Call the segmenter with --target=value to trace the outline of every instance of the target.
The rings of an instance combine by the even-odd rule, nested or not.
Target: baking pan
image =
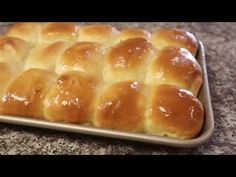
[[[10,116],[0,115],[0,122],[21,125],[49,129],[83,134],[99,136],[114,138],[134,141],[139,142],[153,143],[156,144],[172,146],[184,148],[193,147],[200,145],[206,142],[211,136],[213,132],[214,128],[214,119],[211,102],[207,72],[206,65],[204,47],[202,43],[203,42],[199,42],[199,48],[197,58],[202,68],[203,72],[203,84],[200,91],[199,96],[200,101],[203,103],[205,111],[205,119],[202,131],[201,132],[198,137],[188,140],[184,140],[173,138],[163,137],[145,134],[143,133],[134,133],[112,130],[104,129],[89,127],[82,126],[75,124],[63,123],[55,122],[51,122],[43,120],[37,120],[29,118],[24,117]]]

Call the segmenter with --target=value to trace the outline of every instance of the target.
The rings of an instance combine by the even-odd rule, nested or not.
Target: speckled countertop
[[[181,28],[193,32],[198,39],[202,40],[206,48],[207,60],[207,64],[214,115],[215,115],[215,131],[209,142],[196,148],[190,149],[182,149],[160,146],[110,139],[101,138],[77,134],[73,134],[33,128],[4,124],[0,123],[0,154],[158,154],[236,154],[236,23],[113,23],[117,28],[121,28],[129,26],[143,28],[152,31],[159,25],[166,26],[172,26]],[[0,23],[1,30],[5,30],[8,25],[4,23]]]

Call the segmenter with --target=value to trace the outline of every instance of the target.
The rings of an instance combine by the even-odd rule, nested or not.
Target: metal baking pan
[[[203,72],[203,77],[204,79],[202,87],[199,94],[199,100],[203,103],[205,111],[205,119],[202,131],[201,132],[198,137],[188,140],[184,140],[172,138],[156,136],[146,134],[142,133],[134,133],[119,131],[104,129],[89,127],[82,126],[75,124],[63,123],[55,122],[51,122],[43,120],[37,120],[23,117],[11,116],[0,115],[0,122],[21,125],[49,129],[69,132],[76,133],[106,137],[115,138],[140,142],[152,143],[156,144],[165,145],[184,148],[193,147],[200,145],[206,142],[211,136],[213,132],[214,128],[214,120],[210,96],[208,78],[207,74],[206,65],[204,47],[202,43],[203,42],[199,42],[199,48],[197,58],[202,68]]]

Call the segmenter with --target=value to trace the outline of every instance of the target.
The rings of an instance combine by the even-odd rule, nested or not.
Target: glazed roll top
[[[116,39],[119,34],[119,31],[115,28],[109,25],[98,24],[96,25],[89,25],[81,26],[79,32],[79,41],[90,42],[95,42],[100,44],[106,47],[110,47],[111,46],[115,43]]]
[[[172,28],[161,28],[153,33],[152,36],[152,43],[156,48],[160,50],[168,46],[175,46],[183,48],[185,48],[191,52],[192,54],[192,55],[196,56],[198,45],[197,41],[193,34],[190,34],[192,33],[180,29]]]
[[[124,41],[128,39],[135,38],[144,38],[148,40],[152,39],[151,38],[151,33],[147,31],[142,29],[133,28],[130,28],[122,30],[120,34],[118,35],[117,39],[117,43],[122,42],[120,41]]]
[[[111,85],[107,85],[101,92],[98,98],[95,111],[94,120],[94,124],[96,127],[113,129],[126,131],[139,132],[143,132],[143,127],[145,107],[145,99],[147,95],[147,92],[144,84],[142,83],[131,81],[123,81]]]
[[[145,131],[150,134],[165,136],[176,138],[187,139],[193,138],[197,136],[201,129],[203,124],[204,119],[204,112],[203,107],[201,103],[192,93],[188,91],[172,85],[161,84],[163,85],[153,86],[149,99],[146,114]]]
[[[176,85],[191,91],[194,95],[197,95],[200,88],[202,84],[202,71],[200,66],[193,55],[187,50],[184,48],[174,47],[170,46],[165,48],[160,51],[159,52],[148,69],[148,72],[146,78],[146,82],[149,84],[169,84]]]
[[[42,28],[40,38],[40,43],[51,43],[61,41],[65,41],[76,42],[78,38],[79,32],[79,27],[74,23],[46,23],[46,24],[42,26]]]
[[[31,117],[34,118],[40,118],[40,119],[44,118],[43,109],[43,101],[51,86],[55,82],[56,76],[53,72],[37,69],[30,69],[25,71],[21,74],[14,80],[11,83],[5,91],[1,98],[0,103],[0,113],[3,114]]]
[[[100,90],[102,83],[100,80],[93,76],[89,75],[76,71],[71,71],[62,74],[58,77],[56,82],[50,90],[46,97],[44,101],[44,110],[45,118],[49,120],[67,122],[86,124],[87,123],[91,123],[93,116],[94,108],[94,104],[96,96]]]
[[[110,83],[115,82],[126,80],[131,80],[142,81],[145,79],[147,68],[151,61],[154,53],[153,54],[153,49],[151,43],[149,43],[146,39],[142,38],[133,38],[121,42],[110,49],[107,53],[105,57],[103,73],[103,77],[105,81]]]
[[[95,75],[102,77],[103,61],[104,52],[103,48],[100,44],[93,42],[78,42],[73,45],[65,50],[60,58],[57,63],[56,67],[56,71],[59,75],[60,74],[64,72],[73,70],[78,71],[79,71],[90,74]]]

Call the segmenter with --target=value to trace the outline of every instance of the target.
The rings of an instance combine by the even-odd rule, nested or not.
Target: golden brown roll
[[[142,38],[133,38],[121,42],[110,49],[107,53],[105,57],[103,75],[104,80],[107,82],[116,82],[126,80],[132,80],[143,81],[145,78],[147,67],[149,63],[150,63],[153,56],[153,51],[151,43],[149,43],[146,39]]]
[[[0,96],[6,88],[7,88],[10,83],[17,75],[21,70],[17,65],[10,63],[4,62],[0,62]]]
[[[188,91],[177,87],[176,86],[163,84],[164,85],[158,85],[153,87],[153,90],[151,94],[146,114],[145,132],[149,134],[164,136],[183,139],[188,139],[196,137],[200,131],[202,127],[204,119],[204,112],[203,107],[200,101]]]
[[[157,57],[154,60],[148,70],[148,72],[146,78],[146,83],[151,84],[169,84],[176,85],[183,88],[190,90],[194,95],[197,95],[200,88],[202,84],[202,71],[200,66],[194,57],[187,49],[176,47],[166,47],[158,53]]]
[[[191,52],[195,57],[198,49],[198,44],[196,39],[192,33],[179,29],[173,28],[163,28],[156,31],[152,34],[152,40],[151,40],[154,47],[160,50],[166,47],[167,46],[175,46],[183,48],[185,48]]]
[[[1,97],[0,102],[0,113],[9,115],[22,116],[36,118],[43,118],[44,114],[43,113],[43,101],[50,88],[56,79],[56,75],[53,73],[45,70],[35,69],[29,69],[21,74],[15,79],[11,83],[5,91]]]
[[[94,125],[95,127],[111,129],[126,131],[139,132],[143,132],[143,122],[145,107],[146,101],[145,103],[145,98],[147,94],[146,88],[145,88],[144,84],[138,82],[132,81],[122,81],[111,85],[107,85],[102,91],[98,98],[96,105],[95,113],[94,118]]]
[[[97,43],[91,42],[78,42],[73,45],[65,51],[58,61],[56,67],[56,72],[60,74],[67,71],[74,70],[75,70],[91,74],[93,75],[102,76],[103,53],[103,49],[101,45]]]
[[[80,124],[90,123],[93,116],[94,109],[94,105],[95,97],[100,87],[101,83],[96,77],[92,76],[76,71],[71,71],[63,74],[58,77],[56,84],[51,89],[44,101],[44,111],[45,119],[52,121],[58,121],[76,123],[82,123]]]
[[[61,41],[69,41],[74,42],[77,40],[78,36],[78,26],[74,23],[69,23],[55,22],[53,23],[46,23],[42,28],[41,34],[40,36],[41,38],[40,42],[43,43],[51,43]]]
[[[37,44],[39,39],[39,36],[41,29],[42,24],[40,23],[24,22],[25,23],[20,22],[22,23],[17,23],[10,27],[6,33],[7,37],[8,36],[19,38],[24,40],[33,44]]]
[[[145,30],[136,28],[127,28],[129,29],[125,29],[121,31],[121,32],[117,38],[117,43],[118,43],[125,40],[133,38],[144,38],[148,40],[152,39],[151,38],[151,33]]]
[[[23,65],[24,63],[24,61],[30,51],[32,47],[30,44],[23,40],[18,38],[13,37],[1,36],[0,39],[0,62],[14,62],[19,65]]]
[[[29,55],[26,60],[26,61],[24,68],[26,70],[32,68],[36,68],[54,71],[56,63],[58,59],[70,44],[69,43],[60,41],[61,42],[57,42],[50,44],[43,44],[39,45],[31,51]]]
[[[119,32],[117,29],[109,25],[99,24],[95,24],[97,25],[89,25],[81,26],[79,32],[79,41],[85,42],[83,41],[90,42],[96,42],[101,44],[105,46],[106,47],[108,47],[112,45],[116,42],[116,37],[118,36]]]

